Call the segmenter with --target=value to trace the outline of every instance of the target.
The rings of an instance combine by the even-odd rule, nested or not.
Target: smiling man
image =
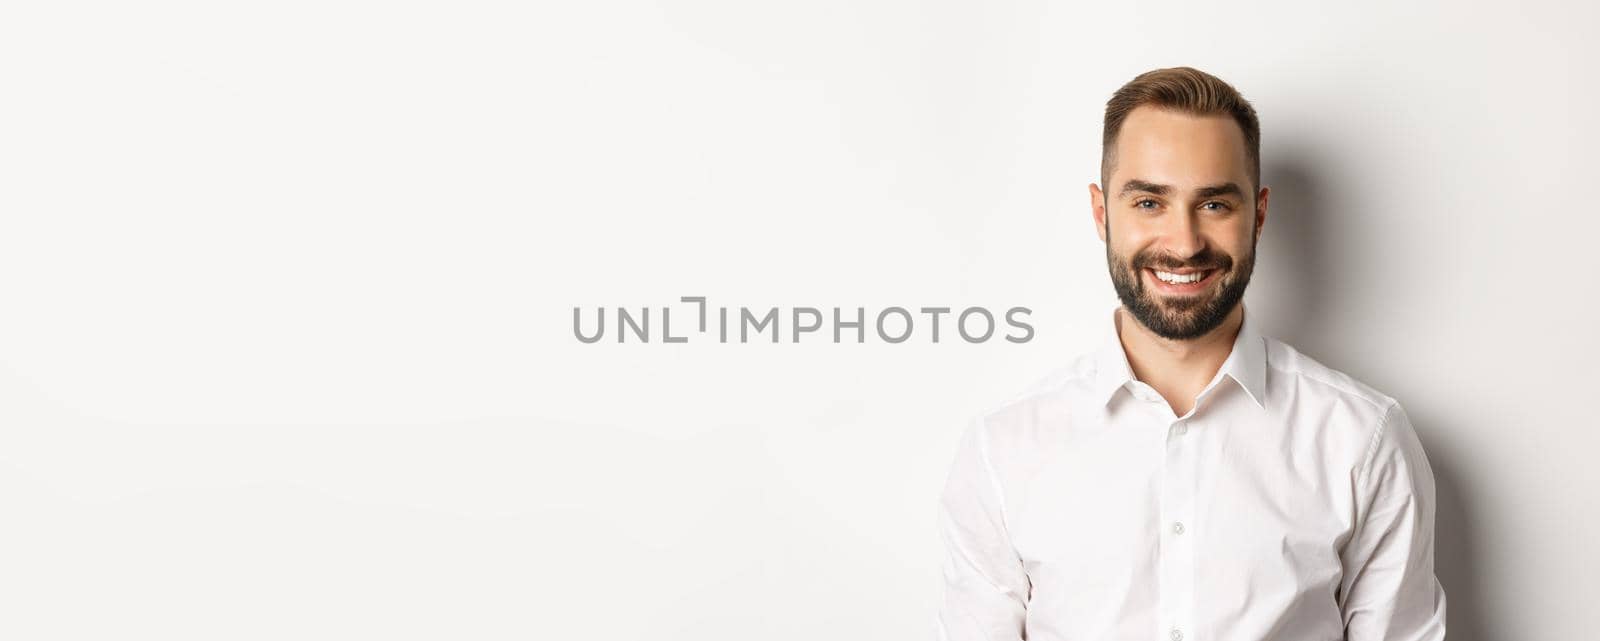
[[[1115,92],[1105,110],[1101,184],[1089,186],[1091,208],[1120,304],[1104,320],[1102,345],[1015,400],[976,419],[963,434],[942,495],[939,524],[946,553],[936,630],[941,640],[1348,641],[1432,641],[1444,638],[1446,601],[1433,569],[1435,494],[1432,471],[1407,414],[1396,400],[1263,334],[1243,302],[1268,210],[1269,190],[1260,184],[1258,116],[1233,87],[1203,71],[1181,67],[1143,73]]]

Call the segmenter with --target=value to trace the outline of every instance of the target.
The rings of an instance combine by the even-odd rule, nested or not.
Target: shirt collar
[[[1217,377],[1227,376],[1237,382],[1258,407],[1264,408],[1266,385],[1266,352],[1264,339],[1257,326],[1259,322],[1242,301],[1243,321],[1229,355],[1219,369]],[[1108,405],[1115,393],[1134,378],[1117,330],[1115,320],[1118,307],[1112,310],[1113,316],[1102,328],[1102,337],[1094,357],[1095,365],[1094,386],[1095,400]]]

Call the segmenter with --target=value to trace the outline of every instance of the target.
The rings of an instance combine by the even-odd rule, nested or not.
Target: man
[[[1184,67],[1142,73],[1115,93],[1106,108],[1100,185],[1089,185],[1093,213],[1120,304],[1105,321],[1103,345],[1018,399],[979,417],[963,434],[941,499],[940,532],[946,550],[937,634],[944,640],[1113,641],[1432,641],[1444,638],[1446,599],[1433,571],[1434,479],[1407,412],[1393,399],[1265,335],[1242,301],[1268,210],[1268,189],[1260,185],[1258,121],[1254,109],[1234,88],[1210,74]]]

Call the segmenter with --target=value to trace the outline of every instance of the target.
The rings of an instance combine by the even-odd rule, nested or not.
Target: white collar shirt
[[[964,430],[941,497],[938,522],[944,553],[935,633],[940,641],[1434,641],[1444,638],[1446,600],[1433,567],[1434,476],[1407,415],[1395,400],[1262,334],[1248,308],[1229,355],[1187,413],[1178,417],[1154,388],[1134,378],[1112,318],[1098,347],[1020,397],[980,416]]]

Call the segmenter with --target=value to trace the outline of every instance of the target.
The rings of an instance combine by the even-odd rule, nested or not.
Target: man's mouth
[[[1219,270],[1214,268],[1201,270],[1187,269],[1172,271],[1145,268],[1143,271],[1149,274],[1155,288],[1166,293],[1181,294],[1198,292],[1209,286],[1214,279]]]

